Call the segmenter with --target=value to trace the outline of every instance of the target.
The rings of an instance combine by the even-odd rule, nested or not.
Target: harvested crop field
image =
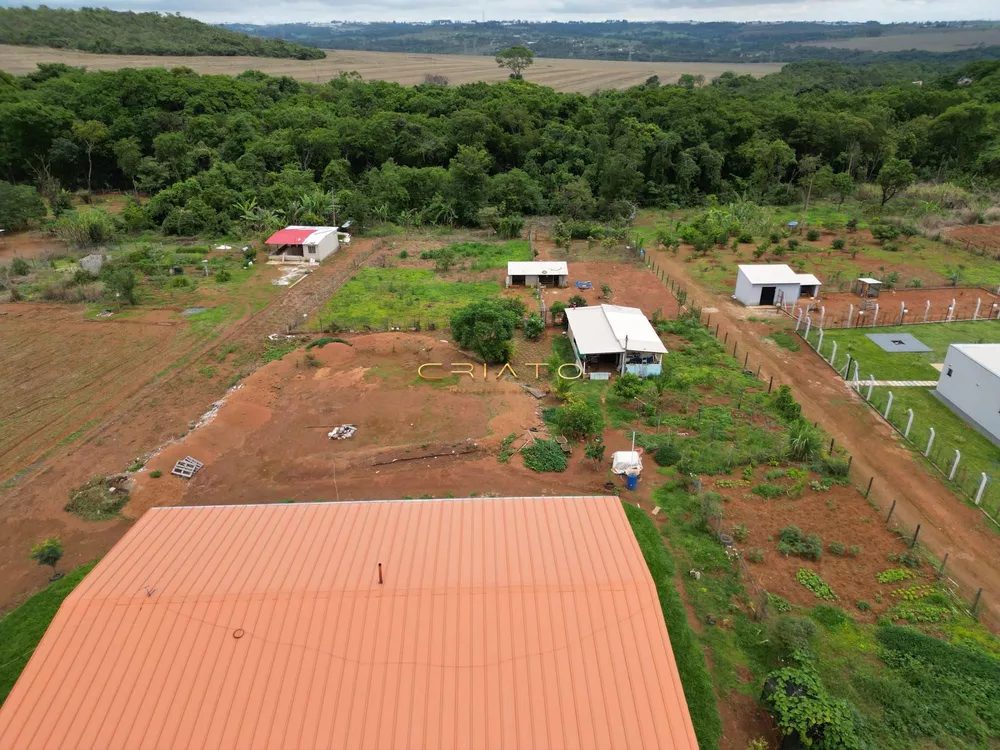
[[[949,52],[984,46],[1000,45],[1000,25],[988,28],[970,29],[936,29],[918,33],[885,35],[878,37],[860,37],[802,42],[803,46],[844,48],[877,52],[887,52],[904,51],[913,49],[934,52]]]
[[[191,345],[171,311],[149,310],[135,316],[105,320],[89,319],[80,307],[40,304],[0,304],[0,478],[1,482],[54,448],[71,443],[114,410],[126,398],[180,358]]]
[[[444,76],[454,85],[480,81],[497,82],[507,79],[506,71],[498,67],[493,58],[485,56],[433,55],[377,52],[328,50],[325,60],[305,61],[251,57],[176,57],[101,55],[57,49],[0,45],[0,70],[19,75],[34,71],[39,62],[59,62],[92,70],[188,66],[199,73],[234,75],[249,69],[258,70],[277,76],[289,76],[308,82],[324,82],[344,72],[356,71],[365,79],[387,80],[410,86],[422,83],[427,74]],[[758,76],[780,71],[782,63],[652,63],[612,61],[554,59],[538,59],[525,75],[527,80],[559,91],[589,93],[601,89],[622,89],[643,83],[650,76],[657,75],[662,83],[673,83],[683,74],[704,75],[708,80],[727,71]]]

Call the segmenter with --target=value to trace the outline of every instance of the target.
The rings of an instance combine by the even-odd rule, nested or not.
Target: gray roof
[[[517,275],[533,276],[560,275],[568,275],[568,266],[566,262],[550,261],[529,261],[527,262],[508,262],[507,273],[512,276]]]
[[[596,307],[567,308],[565,313],[573,334],[574,340],[581,355],[619,353],[626,351],[626,341],[628,351],[662,353],[668,352],[656,332],[640,309],[613,305],[601,305]]]
[[[984,344],[954,344],[950,345],[949,349],[954,349],[960,352],[995,375],[1000,375],[1000,344],[982,343]]]

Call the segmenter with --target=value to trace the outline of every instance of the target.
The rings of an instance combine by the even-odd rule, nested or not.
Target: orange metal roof
[[[472,498],[468,499],[164,508],[150,510],[66,599],[0,713],[0,748],[8,749],[229,748],[454,748],[697,748],[654,584],[617,498]]]

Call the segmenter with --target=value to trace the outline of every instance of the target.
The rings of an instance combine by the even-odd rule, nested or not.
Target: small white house
[[[734,298],[746,306],[759,306],[779,304],[792,305],[801,297],[814,297],[818,295],[821,284],[818,278],[811,274],[798,274],[786,264],[752,264],[739,266]]]
[[[573,346],[576,357],[576,363],[584,373],[611,369],[620,373],[629,372],[644,378],[660,374],[662,366],[662,355],[668,352],[645,315],[638,308],[624,307],[604,304],[599,306],[566,309],[565,314],[567,321],[569,338]]]
[[[967,422],[977,427],[996,443],[1000,444],[1000,344],[951,344],[948,349],[935,393],[938,397]]]
[[[265,244],[269,246],[269,258],[276,261],[293,263],[298,262],[319,262],[339,250],[340,234],[337,227],[321,226],[289,226],[276,232],[267,239]]]
[[[568,266],[566,262],[548,261],[532,261],[528,262],[509,262],[507,269],[506,286],[519,285],[530,287],[543,286],[564,287],[568,286]]]

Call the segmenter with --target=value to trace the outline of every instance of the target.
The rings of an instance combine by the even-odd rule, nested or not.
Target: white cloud
[[[116,10],[176,12],[211,23],[238,22],[266,24],[270,23],[345,20],[420,21],[441,18],[460,20],[487,19],[580,20],[627,19],[631,20],[696,21],[865,21],[900,22],[997,18],[996,0],[883,0],[835,2],[831,0],[778,0],[763,3],[752,0],[628,0],[608,3],[595,0],[504,0],[459,6],[439,0],[381,0],[376,4],[354,0],[281,0],[261,0],[253,5],[237,0],[103,0],[100,4],[87,0],[53,0],[44,4],[53,7],[106,7]],[[21,6],[24,0],[1,0],[0,5]]]

